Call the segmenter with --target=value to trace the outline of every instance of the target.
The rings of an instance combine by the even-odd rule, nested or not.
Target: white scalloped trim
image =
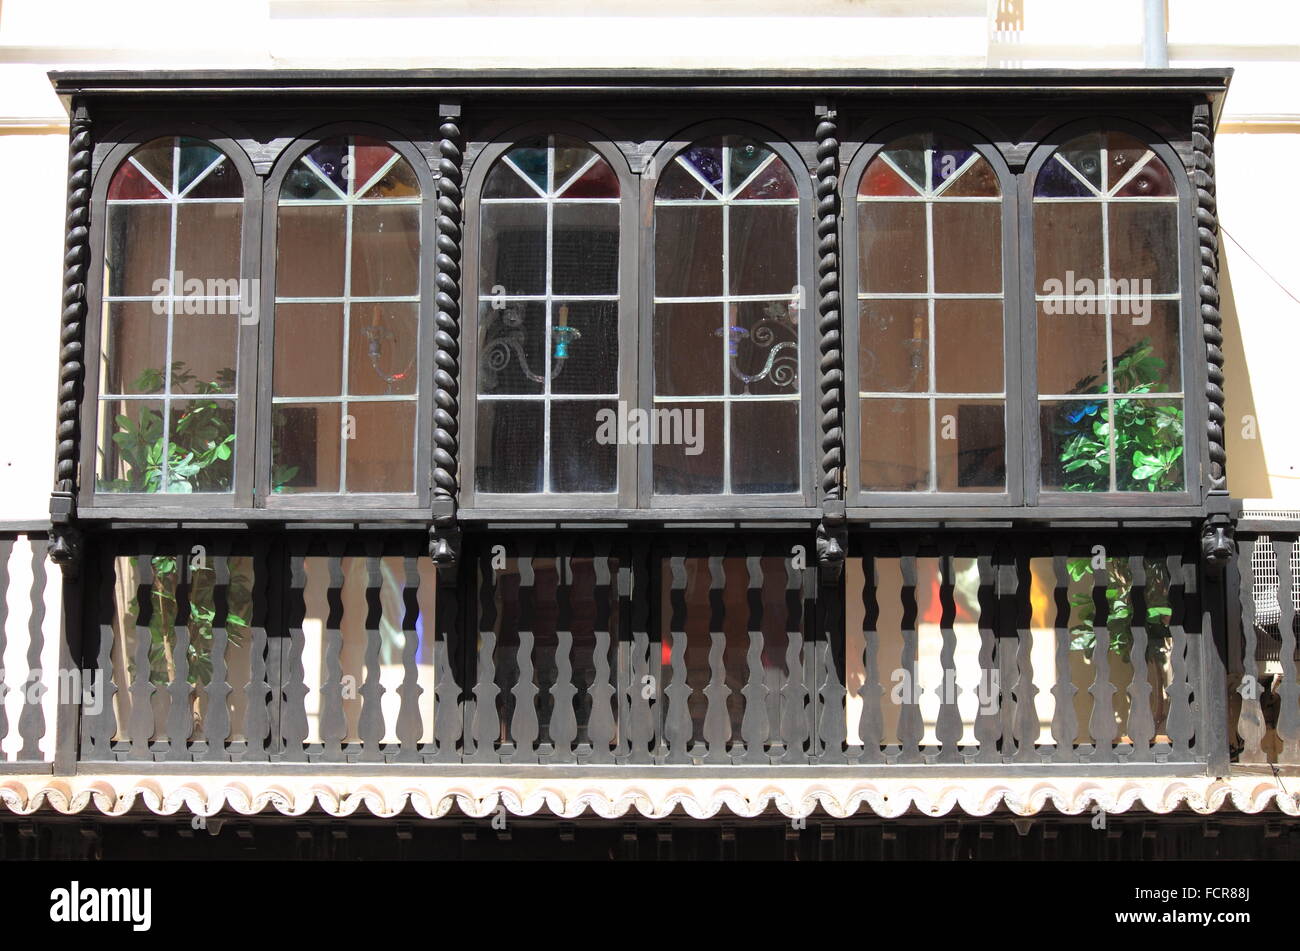
[[[470,817],[488,818],[502,805],[517,817],[547,814],[570,819],[588,815],[617,820],[634,812],[646,818],[664,818],[679,807],[692,818],[709,819],[726,812],[735,817],[753,818],[773,807],[788,818],[807,817],[819,810],[836,819],[867,813],[891,819],[912,812],[939,818],[957,814],[982,818],[1004,807],[1016,816],[1033,816],[1049,806],[1069,816],[1090,813],[1096,805],[1111,815],[1137,808],[1161,815],[1184,806],[1201,815],[1229,807],[1252,815],[1272,808],[1287,816],[1300,816],[1300,791],[1287,796],[1271,777],[1239,776],[1224,780],[1196,777],[1100,778],[995,778],[955,777],[879,779],[725,778],[716,775],[685,779],[638,776],[622,778],[307,777],[303,776],[116,775],[50,776],[0,776],[0,803],[16,814],[29,815],[45,807],[64,814],[78,814],[93,807],[106,816],[120,816],[141,806],[158,815],[190,814],[212,816],[225,810],[252,816],[271,808],[285,816],[301,816],[317,808],[330,816],[346,817],[364,810],[375,817],[394,817],[409,807],[426,819],[444,818],[454,806]]]

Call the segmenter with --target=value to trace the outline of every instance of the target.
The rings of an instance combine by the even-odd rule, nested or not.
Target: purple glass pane
[[[972,149],[953,148],[951,149],[936,149],[931,155],[933,189],[937,192],[948,179],[957,174],[974,153]]]
[[[697,145],[689,148],[684,152],[683,157],[699,174],[702,178],[716,189],[721,190],[723,178],[723,169],[722,150],[720,146],[709,146]]]
[[[1092,194],[1082,181],[1053,156],[1044,164],[1037,177],[1034,194],[1038,197],[1088,197]]]
[[[346,194],[348,190],[346,172],[347,145],[346,140],[339,139],[323,143],[311,151],[308,157],[324,175],[338,187],[340,191]]]

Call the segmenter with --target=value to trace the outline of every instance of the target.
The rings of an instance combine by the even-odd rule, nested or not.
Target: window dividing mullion
[[[1117,491],[1117,461],[1118,445],[1116,429],[1116,417],[1117,405],[1115,399],[1113,337],[1111,323],[1109,234],[1108,150],[1103,146],[1099,151],[1101,166],[1101,182],[1100,199],[1101,205],[1103,282],[1102,289],[1106,296],[1104,307],[1105,336],[1107,359],[1108,423],[1109,467],[1110,491]]]
[[[732,490],[731,467],[731,395],[730,375],[731,309],[729,274],[730,242],[730,167],[731,147],[724,144],[722,150],[722,255],[721,268],[723,320],[720,341],[722,347],[723,425],[723,494],[730,494]]]
[[[937,440],[938,436],[937,419],[937,379],[935,367],[935,288],[934,265],[934,191],[932,183],[933,173],[933,149],[925,149],[926,191],[925,211],[926,215],[927,318],[928,324],[927,363],[929,441],[929,491],[937,491]]]
[[[552,490],[551,467],[551,422],[552,402],[551,398],[552,346],[554,222],[555,168],[555,138],[552,134],[548,137],[547,154],[546,219],[545,227],[546,249],[545,306],[544,317],[543,410],[543,491],[548,493]]]
[[[355,183],[353,177],[355,173],[355,143],[349,137],[347,174],[344,179],[349,193],[345,198],[345,232],[342,330],[343,334],[341,361],[340,401],[341,415],[339,421],[340,457],[339,494],[345,494],[347,490],[347,444],[353,431],[347,424],[350,414],[349,394],[351,298],[351,289]]]
[[[167,281],[172,290],[167,307],[166,353],[163,370],[162,442],[160,464],[160,492],[165,493],[169,492],[170,470],[170,417],[171,409],[175,303],[176,248],[178,236],[180,138],[176,136],[173,141],[173,153],[172,186],[167,195],[170,213],[169,255]]]

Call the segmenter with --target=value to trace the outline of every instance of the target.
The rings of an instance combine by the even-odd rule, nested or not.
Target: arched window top
[[[895,140],[879,151],[867,165],[859,182],[857,193],[860,200],[884,199],[999,198],[1000,190],[996,173],[988,160],[970,145],[952,136],[927,132],[909,135]]]
[[[677,152],[660,178],[656,190],[656,202],[684,201],[771,202],[798,202],[796,183],[789,167],[771,148],[750,138],[738,135],[725,135],[697,141]]]
[[[565,135],[551,135],[532,138],[516,143],[494,163],[484,183],[482,193],[484,201],[559,200],[584,200],[617,199],[621,196],[618,178],[612,166],[587,143]]]
[[[389,144],[381,140],[363,136],[342,136],[323,140],[297,159],[287,173],[281,186],[280,199],[282,203],[301,201],[342,201],[419,200],[421,190],[414,168]]]
[[[134,150],[117,168],[110,183],[107,196],[109,201],[162,201],[212,199],[241,199],[243,190],[239,173],[230,160],[220,149],[203,139],[179,136],[167,136],[155,139]]]
[[[1176,185],[1168,166],[1149,146],[1131,134],[1117,131],[1095,131],[1076,137],[1059,146],[1039,170],[1034,189],[1035,198],[1072,198],[1090,200],[1165,199],[1176,200]]]

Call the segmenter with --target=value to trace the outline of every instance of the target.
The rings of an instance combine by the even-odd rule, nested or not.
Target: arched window
[[[672,157],[657,180],[654,213],[653,417],[653,490],[656,495],[737,494],[789,494],[801,491],[800,410],[800,319],[806,296],[800,287],[800,196],[790,167],[771,147],[744,136],[730,135],[693,142]]]
[[[100,493],[232,493],[236,455],[247,450],[243,434],[236,440],[237,380],[247,371],[238,361],[241,320],[253,312],[256,301],[240,282],[244,189],[239,171],[217,146],[197,138],[167,136],[139,146],[115,168],[106,193],[99,365],[99,400],[96,489]]]
[[[560,134],[517,142],[495,160],[481,186],[478,253],[479,289],[475,490],[480,493],[519,494],[588,494],[613,497],[618,487],[618,440],[603,437],[619,410],[620,183],[612,165],[587,143]]]
[[[991,162],[968,144],[946,135],[923,133],[897,139],[875,153],[856,182],[852,224],[857,233],[857,349],[849,364],[856,367],[859,418],[858,483],[863,492],[1006,493],[1008,473],[1001,188]]]
[[[1079,136],[1058,147],[1038,169],[1033,190],[1038,402],[1042,490],[1074,492],[1169,492],[1185,490],[1183,388],[1180,361],[1179,200],[1171,170],[1149,146],[1125,132],[1101,131]]]
[[[277,211],[270,490],[274,493],[400,494],[416,492],[416,463],[423,438],[417,431],[421,344],[421,188],[412,165],[388,143],[361,135],[322,140],[296,159],[282,181]]]

